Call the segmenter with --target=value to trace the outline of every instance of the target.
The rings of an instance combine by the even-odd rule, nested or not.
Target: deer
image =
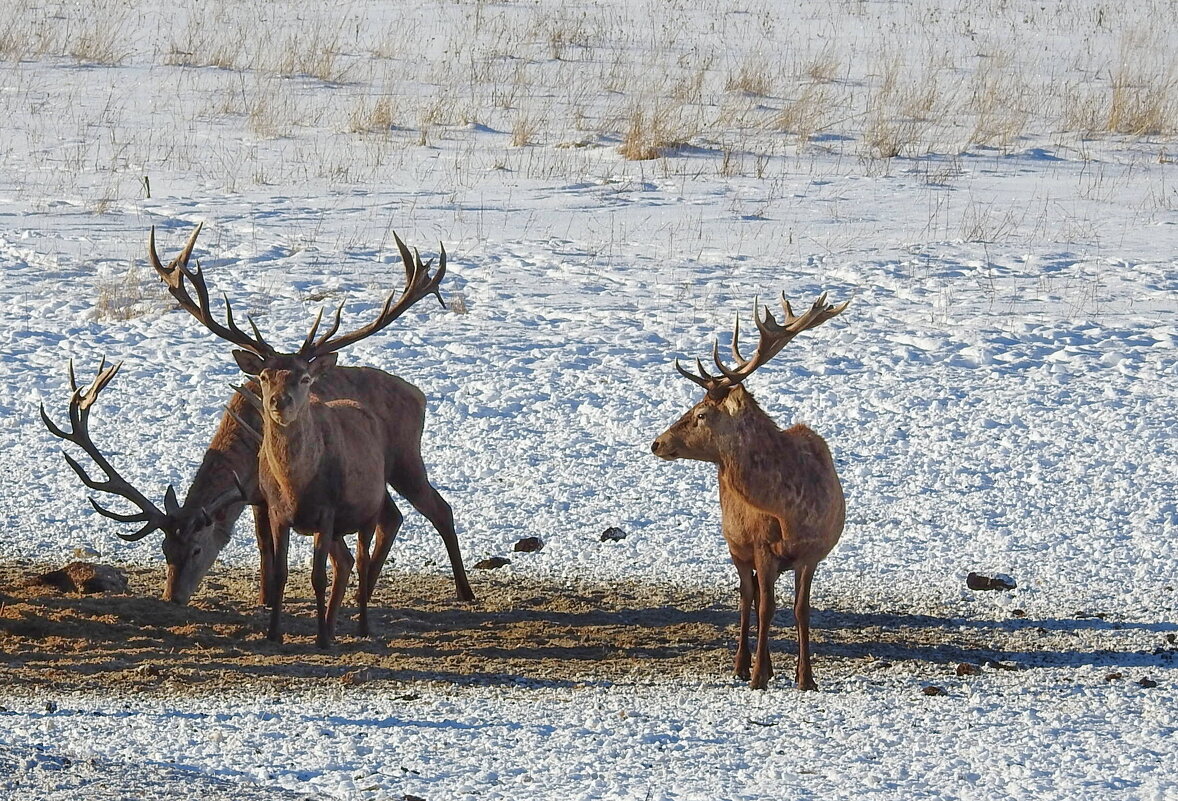
[[[282,642],[281,611],[286,582],[290,530],[314,537],[312,583],[316,598],[318,647],[332,646],[339,605],[354,563],[342,537],[357,532],[359,556],[369,567],[359,572],[360,626],[366,632],[366,600],[383,554],[369,561],[367,550],[375,529],[396,528],[400,516],[385,487],[388,482],[433,521],[429,511],[443,520],[448,549],[452,538],[457,552],[451,508],[429,483],[420,453],[420,427],[413,448],[389,448],[389,429],[400,422],[387,417],[387,401],[371,391],[362,397],[319,398],[311,389],[334,372],[345,371],[369,386],[394,377],[375,369],[337,367],[338,351],[383,329],[425,296],[436,295],[445,271],[445,251],[442,247],[438,269],[430,276],[430,263],[406,259],[406,284],[399,296],[390,293],[377,319],[355,330],[339,335],[342,303],[328,329],[320,336],[321,310],[298,351],[284,354],[268,344],[251,318],[249,334],[235,323],[231,305],[225,297],[225,324],[214,319],[202,270],[187,267],[187,256],[200,230],[199,225],[184,252],[166,269],[155,255],[154,230],[148,242],[154,266],[179,304],[212,333],[236,346],[232,353],[241,371],[255,378],[262,392],[255,401],[261,417],[257,484],[268,516],[269,548],[264,548],[263,592],[270,609],[269,640]],[[332,593],[327,597],[327,560],[333,567]],[[197,292],[194,301],[185,284]],[[423,408],[424,395],[416,394]]]
[[[754,301],[753,317],[759,332],[759,343],[747,360],[740,351],[740,321],[737,315],[731,347],[734,366],[724,364],[716,341],[712,355],[718,374],[711,375],[697,358],[695,374],[674,362],[677,372],[705,389],[705,397],[652,442],[652,454],[664,460],[689,459],[717,464],[722,532],[739,577],[739,628],[734,674],[754,689],[765,689],[773,673],[769,649],[769,631],[776,608],[775,585],[779,574],[788,569],[794,572],[794,608],[798,650],[796,685],[800,690],[816,690],[810,654],[810,593],[816,566],[832,551],[843,531],[846,502],[829,448],[823,438],[802,423],[783,430],[759,406],[743,383],[801,332],[817,327],[844,311],[850,302],[828,306],[824,292],[805,313],[795,316],[783,292],[781,300],[784,319],[780,324],[767,307],[762,318],[758,302]],[[750,615],[754,600],[757,606],[757,632],[755,656],[749,649]]]

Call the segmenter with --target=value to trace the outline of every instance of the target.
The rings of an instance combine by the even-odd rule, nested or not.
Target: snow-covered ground
[[[85,780],[60,765],[94,759],[96,776],[138,764],[143,795],[227,780],[341,798],[983,798],[1171,798],[1178,792],[1174,636],[1178,629],[1178,170],[1178,88],[1169,56],[1178,44],[1172,4],[926,2],[752,3],[537,2],[357,3],[327,13],[311,2],[6,4],[0,29],[0,343],[0,558],[63,562],[81,545],[114,562],[163,563],[156,538],[128,545],[91,508],[36,414],[39,401],[61,414],[68,358],[86,375],[103,355],[125,365],[93,414],[92,433],[130,479],[151,492],[186,488],[238,373],[225,347],[170,305],[143,258],[150,225],[168,255],[203,221],[197,255],[211,283],[276,341],[297,344],[319,307],[346,300],[346,322],[364,323],[402,278],[391,231],[432,257],[446,244],[450,310],[423,302],[389,330],[344,352],[343,363],[376,365],[411,380],[431,398],[424,453],[436,484],[455,507],[467,564],[538,534],[548,547],[504,569],[552,579],[662,581],[736,588],[719,530],[714,474],[706,465],[657,462],[649,442],[692,403],[698,389],[673,372],[672,358],[705,356],[758,297],[853,299],[846,314],[799,339],[748,384],[777,422],[806,421],[831,443],[848,498],[848,528],[814,581],[819,611],[927,615],[954,626],[1012,618],[1075,634],[1076,647],[1020,654],[1023,669],[945,681],[948,696],[927,697],[905,666],[833,675],[816,651],[819,694],[796,693],[785,653],[770,691],[756,694],[724,677],[725,664],[689,685],[590,675],[579,686],[407,686],[411,703],[366,692],[166,698],[43,697],[4,693],[0,790],[22,799]],[[412,514],[392,554],[401,569],[442,570],[442,545],[420,517]],[[968,571],[1013,575],[1015,592],[977,594],[964,588]],[[618,151],[638,125],[662,158],[628,161]],[[1135,133],[1113,118],[1152,101],[1160,121]],[[252,537],[243,529],[222,556],[235,565],[254,561]],[[613,524],[630,533],[603,556],[596,535]],[[792,639],[786,614],[774,633],[779,654]]]

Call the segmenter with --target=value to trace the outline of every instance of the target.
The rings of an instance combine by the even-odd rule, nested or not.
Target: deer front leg
[[[270,620],[267,638],[279,644],[283,641],[280,617],[288,574],[288,552],[290,528],[272,515],[269,518],[269,526],[272,537],[272,544],[268,574],[269,578],[267,592],[270,609]]]
[[[331,558],[333,571],[330,600],[327,605],[326,615],[320,628],[319,647],[324,648],[333,642],[339,611],[345,595],[348,582],[355,562],[342,535],[331,538],[328,552]],[[324,632],[326,636],[326,646],[324,642]]]
[[[766,550],[758,551],[756,559],[756,575],[758,594],[758,618],[757,643],[750,686],[754,689],[765,689],[773,673],[769,649],[769,635],[776,608],[775,595],[775,585],[779,570],[778,559]]]
[[[270,590],[270,584],[273,561],[274,543],[270,526],[268,507],[264,503],[254,507],[255,533],[259,550],[260,564],[260,572],[258,604],[265,607],[271,605]]]
[[[331,529],[315,532],[314,539],[311,581],[316,601],[317,631],[316,643],[318,648],[325,649],[331,645],[331,632],[328,627],[327,580],[327,562],[329,554],[332,554],[335,542]]]
[[[807,563],[798,566],[795,570],[795,597],[794,610],[797,630],[798,656],[796,682],[799,690],[816,690],[817,686],[812,676],[809,636],[810,598],[811,585],[816,565]]]
[[[739,629],[734,671],[736,678],[747,682],[750,678],[751,656],[748,639],[750,628],[751,607],[756,593],[756,588],[753,565],[745,561],[738,561],[734,557],[733,561],[739,576]]]

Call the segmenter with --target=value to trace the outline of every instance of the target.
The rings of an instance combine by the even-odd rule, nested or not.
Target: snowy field
[[[89,376],[103,356],[125,364],[92,416],[93,435],[127,477],[158,499],[169,482],[183,494],[239,374],[225,346],[173,307],[144,258],[150,226],[166,259],[204,222],[196,253],[210,283],[278,343],[296,346],[319,308],[345,301],[345,325],[366,323],[402,277],[392,231],[430,257],[448,250],[447,309],[425,301],[386,331],[343,352],[340,363],[375,365],[412,381],[430,398],[424,452],[434,482],[454,507],[467,564],[505,554],[521,577],[730,588],[735,636],[736,576],[721,538],[714,470],[703,464],[655,460],[649,443],[699,395],[670,365],[727,343],[734,316],[783,291],[800,306],[824,290],[850,310],[797,340],[748,385],[778,423],[806,422],[829,440],[848,499],[847,528],[814,580],[816,694],[794,690],[792,616],[782,610],[773,634],[777,677],[759,694],[730,678],[728,661],[686,682],[594,673],[575,683],[420,681],[389,688],[327,686],[285,694],[246,685],[228,696],[55,693],[0,684],[0,797],[173,797],[185,787],[209,798],[269,797],[550,799],[961,798],[1178,798],[1178,247],[1178,30],[1173,3],[928,1],[760,3],[670,1],[350,3],[327,13],[318,3],[126,0],[90,4],[0,1],[0,521],[0,559],[61,565],[81,546],[116,564],[163,565],[157,536],[125,544],[114,522],[94,514],[36,410],[64,415],[67,359]],[[868,644],[836,663],[824,661],[823,621],[909,620],[947,629],[1046,631],[1050,646],[994,651],[1005,666],[962,677],[932,648],[883,662]],[[400,571],[443,572],[442,543],[421,517],[410,513],[391,556]],[[221,559],[245,567],[257,559],[246,516]],[[968,571],[1013,576],[1011,593],[966,590]],[[537,554],[510,554],[514,541],[533,534],[547,543]],[[597,535],[611,525],[630,536],[603,546]],[[311,549],[298,541],[292,561],[305,566]]]

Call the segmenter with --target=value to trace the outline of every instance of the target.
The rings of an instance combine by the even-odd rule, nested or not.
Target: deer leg
[[[386,493],[386,502],[382,508],[376,529],[375,546],[371,560],[368,565],[368,573],[366,579],[366,594],[363,600],[364,605],[369,602],[392,545],[403,522],[403,516],[390,497]]]
[[[333,571],[330,597],[317,644],[322,648],[328,647],[333,641],[339,611],[346,593],[347,584],[355,562],[342,535],[331,538],[327,553],[331,559]],[[361,609],[362,624],[366,626],[366,620]]]
[[[771,624],[776,610],[775,585],[779,570],[778,559],[766,549],[760,549],[756,555],[756,575],[758,594],[758,615],[757,643],[750,686],[754,689],[765,689],[773,673],[768,643]]]
[[[270,606],[270,575],[273,563],[274,543],[270,527],[268,507],[263,503],[254,507],[254,513],[255,531],[260,557],[259,605]]]
[[[798,653],[796,680],[798,688],[802,690],[816,690],[817,686],[812,676],[809,635],[810,601],[811,584],[816,567],[814,563],[804,563],[795,568],[795,595],[794,610],[796,622]]]
[[[739,577],[739,613],[740,617],[738,639],[735,661],[734,675],[739,679],[746,681],[750,680],[751,655],[748,639],[750,627],[751,608],[756,592],[755,576],[752,563],[745,561],[737,561],[734,557],[733,562],[736,567]]]
[[[330,646],[331,638],[327,623],[327,557],[334,547],[334,538],[333,533],[329,530],[317,532],[314,536],[314,544],[311,581],[316,600],[317,628],[317,646],[324,649]]]
[[[475,601],[475,597],[468,581],[454,525],[452,508],[428,481],[424,465],[420,463],[404,466],[388,482],[421,513],[427,518],[443,538],[453,573],[458,597],[465,602]]]
[[[272,537],[272,548],[270,554],[269,582],[267,591],[270,610],[270,621],[267,638],[281,644],[283,637],[280,624],[280,618],[288,572],[288,554],[290,529],[272,516],[268,519]]]
[[[358,607],[357,634],[364,637],[369,636],[369,628],[367,614],[368,601],[371,594],[371,589],[368,585],[371,563],[371,555],[370,548],[373,537],[373,528],[358,532],[357,553],[356,558],[358,585],[356,593],[356,598]]]

